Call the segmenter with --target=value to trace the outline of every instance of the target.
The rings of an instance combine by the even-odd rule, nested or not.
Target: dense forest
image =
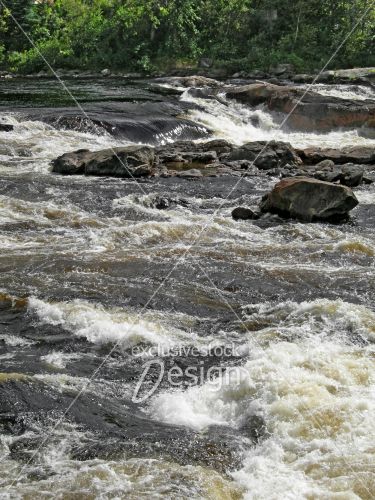
[[[375,38],[375,2],[371,0],[5,0],[0,2],[0,64],[4,68],[20,72],[34,72],[46,68],[39,52],[56,68],[117,68],[149,72],[177,67],[194,66],[202,58],[213,59],[215,66],[231,71],[268,68],[278,63],[292,63],[298,71],[312,70],[323,65],[359,19],[367,12],[353,34],[332,63],[330,67],[375,66],[374,44]]]

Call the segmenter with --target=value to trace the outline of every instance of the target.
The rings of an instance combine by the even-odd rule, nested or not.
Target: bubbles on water
[[[268,436],[255,447],[249,448],[242,468],[233,474],[234,479],[247,490],[246,498],[301,498],[301,494],[313,497],[340,494],[350,497],[371,498],[373,483],[371,460],[373,451],[370,439],[375,423],[375,406],[372,387],[375,372],[372,358],[374,353],[373,346],[342,342],[342,335],[351,340],[358,334],[363,338],[374,339],[375,314],[367,308],[339,301],[318,300],[304,303],[289,302],[276,305],[262,304],[249,306],[243,320],[252,331],[245,334],[249,347],[248,361],[241,369],[242,377],[223,380],[215,392],[209,384],[183,391],[168,391],[155,397],[149,410],[161,420],[201,429],[213,424],[234,426],[240,429],[248,416],[261,415],[266,421]]]

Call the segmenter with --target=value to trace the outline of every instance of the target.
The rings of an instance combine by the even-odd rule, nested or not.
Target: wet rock
[[[109,69],[104,69],[101,71],[101,75],[107,77],[105,76],[109,76],[111,73]]]
[[[268,143],[264,141],[259,141],[246,144],[240,147],[235,149],[225,157],[226,162],[230,162],[242,160],[247,160],[253,162],[256,167],[262,170],[266,170],[284,166],[287,164],[291,164],[298,165],[302,163],[300,159],[290,144],[274,141]]]
[[[152,206],[157,209],[162,210],[169,208],[173,202],[170,198],[162,196],[157,196],[153,201]]]
[[[154,153],[152,148],[140,146],[128,146],[130,147],[110,149],[94,152],[87,150],[79,150],[75,152],[64,154],[52,162],[53,167],[52,172],[69,175],[78,174],[104,176],[108,176],[123,177],[127,178],[132,177],[142,177],[150,175],[154,159]]]
[[[340,183],[347,186],[354,187],[359,186],[363,182],[364,170],[362,167],[354,165],[349,163],[342,166],[340,179]]]
[[[359,164],[375,164],[375,147],[367,146],[350,146],[339,149],[335,149],[331,148],[327,149],[319,149],[312,147],[297,150],[298,155],[302,158],[303,162],[307,164],[316,164],[324,160],[330,160],[337,164],[344,164],[348,163]]]
[[[253,443],[258,443],[268,435],[266,427],[266,423],[264,419],[260,416],[256,415],[251,415],[244,421],[239,430],[244,434],[249,438],[250,438]]]
[[[335,165],[333,161],[329,160],[325,160],[312,167],[308,167],[292,171],[285,171],[282,173],[282,177],[295,176],[305,176],[328,182],[338,182],[343,185],[351,187],[359,186],[363,182],[364,168],[365,167],[349,163],[344,165]]]
[[[7,132],[12,131],[14,130],[14,126],[11,124],[6,124],[0,123],[0,132]]]
[[[180,172],[177,173],[177,177],[178,177],[186,179],[195,179],[203,177],[203,175],[201,171],[197,169],[192,169],[188,170]]]
[[[171,96],[163,97],[157,96],[157,101],[150,101],[144,102],[145,94],[140,90],[138,96],[134,98],[142,102],[95,102],[85,103],[85,115],[75,108],[30,108],[26,115],[28,119],[42,121],[51,125],[58,129],[76,130],[82,132],[87,132],[100,136],[106,133],[133,143],[159,145],[163,138],[183,140],[190,141],[209,136],[208,129],[190,120],[181,117],[188,110],[197,108],[196,104],[179,101]]]
[[[57,389],[31,377],[27,380],[10,379],[5,382],[0,382],[0,431],[8,435],[17,436],[17,440],[12,440],[9,446],[11,459],[28,462],[33,459],[38,460],[38,454],[33,456],[34,451],[45,446],[45,430],[47,426],[52,430],[51,421],[59,421],[60,417],[64,421],[55,434],[51,431],[48,441],[49,446],[61,444],[61,433],[65,422],[69,422],[81,430],[88,431],[89,435],[76,440],[72,439],[70,454],[73,459],[83,460],[100,458],[111,460],[127,454],[143,457],[161,457],[173,460],[183,465],[192,463],[209,466],[221,472],[237,466],[236,453],[238,442],[235,447],[232,438],[224,439],[223,433],[208,432],[203,436],[186,428],[161,423],[153,420],[132,403],[125,400],[107,399],[96,393],[84,393],[72,404],[76,394],[74,390]],[[69,406],[71,411],[64,414]]]
[[[227,90],[227,97],[232,98],[249,105],[254,106],[262,104],[266,105],[270,111],[281,112],[289,115],[287,126],[295,129],[307,131],[329,131],[337,128],[354,127],[366,127],[370,129],[375,128],[375,100],[357,101],[322,95],[311,91],[307,92],[297,87],[275,85],[268,83],[257,83]]]
[[[316,220],[342,220],[347,218],[349,212],[358,205],[358,201],[352,190],[348,187],[336,184],[321,181],[309,178],[300,177],[298,178],[287,178],[278,183],[271,192],[264,197],[260,206],[261,211],[275,213],[281,216],[294,218],[308,222]]]
[[[256,212],[249,208],[245,207],[236,207],[232,212],[232,217],[236,220],[255,220],[259,218],[259,213]]]
[[[166,83],[176,86],[189,87],[211,87],[215,88],[220,87],[224,84],[212,78],[208,78],[204,76],[194,75],[192,76],[183,76],[166,78],[160,80]]]

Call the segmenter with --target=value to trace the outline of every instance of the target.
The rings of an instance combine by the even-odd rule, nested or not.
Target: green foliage
[[[322,67],[352,28],[359,16],[370,4],[366,0],[40,0],[6,0],[6,8],[0,6],[0,64],[17,71],[30,72],[46,68],[40,52],[53,67],[101,68],[105,67],[140,70],[149,73],[160,67],[170,67],[182,60],[184,65],[195,64],[202,56],[212,58],[218,65],[234,71],[257,69],[266,69],[279,63],[292,63],[298,72]],[[330,67],[375,66],[374,46],[375,36],[375,4],[337,55]],[[22,31],[26,32],[33,41],[33,46]],[[20,26],[15,23],[13,17],[17,20]]]

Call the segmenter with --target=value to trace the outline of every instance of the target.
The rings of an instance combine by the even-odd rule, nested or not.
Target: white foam
[[[168,347],[180,342],[194,342],[197,336],[192,333],[187,333],[164,322],[160,314],[144,312],[140,314],[135,311],[117,308],[107,310],[101,305],[91,304],[81,300],[69,302],[49,303],[36,298],[30,298],[28,302],[28,308],[37,315],[41,323],[64,327],[78,337],[84,337],[90,342],[95,344],[118,343],[125,348],[130,347],[142,342]]]
[[[68,363],[73,360],[79,359],[80,355],[78,354],[67,353],[54,351],[49,354],[41,356],[41,360],[45,362],[46,364],[51,366],[57,369],[65,369]]]
[[[375,329],[375,313],[365,307],[338,301],[319,300],[300,304],[292,302],[277,305],[261,304],[249,307],[243,319],[250,330],[245,336],[249,344],[249,360],[239,371],[240,377],[223,378],[214,391],[212,384],[191,388],[184,392],[164,392],[152,401],[150,411],[160,419],[175,424],[186,425],[198,430],[215,423],[228,425],[240,428],[252,414],[264,416],[270,436],[255,448],[249,448],[242,468],[232,475],[248,492],[246,498],[298,499],[305,496],[318,497],[342,493],[343,498],[355,498],[357,491],[371,492],[372,470],[371,465],[372,435],[375,424],[375,405],[374,392],[371,386],[375,373],[372,359],[374,352],[373,345],[363,345],[350,343],[357,335],[373,341]]]
[[[301,86],[304,88],[311,88],[311,90],[325,96],[331,96],[343,99],[356,100],[361,101],[369,99],[375,100],[375,93],[372,88],[358,85],[359,86],[347,85],[336,85],[314,84],[312,87],[307,85]]]
[[[281,131],[274,117],[260,107],[253,108],[234,101],[226,100],[222,96],[221,101],[192,97],[187,90],[182,96],[184,100],[196,103],[205,110],[193,110],[189,112],[189,117],[193,120],[214,131],[216,138],[224,139],[236,145],[241,145],[247,142],[276,140],[290,143],[295,147],[319,146],[320,148],[329,147],[356,145],[373,145],[373,140],[360,136],[356,130],[342,131],[337,131],[321,134],[311,132]]]

